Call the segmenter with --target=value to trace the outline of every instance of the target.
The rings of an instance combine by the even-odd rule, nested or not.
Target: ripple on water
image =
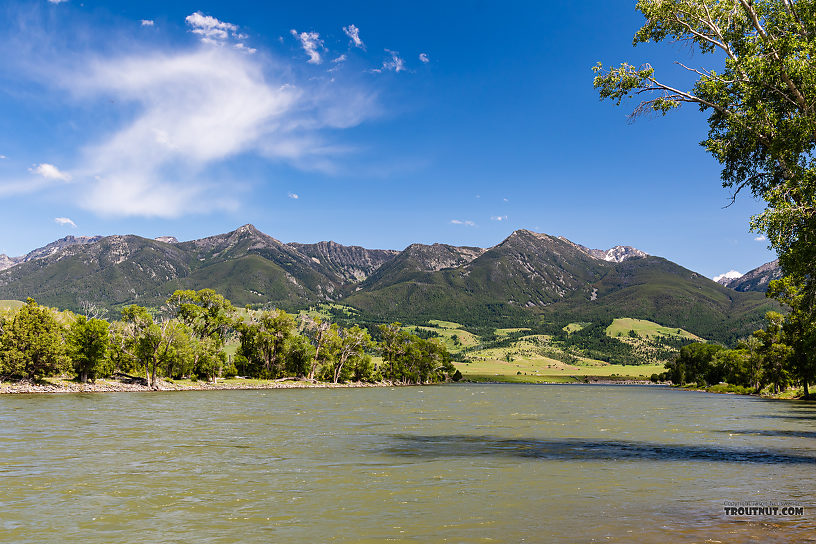
[[[198,543],[291,541],[420,542],[546,541],[551,542],[749,542],[814,541],[816,437],[812,429],[816,411],[795,403],[769,402],[744,397],[707,395],[652,388],[460,385],[418,388],[273,391],[222,391],[175,394],[0,397],[0,421],[8,438],[0,449],[0,541],[45,542],[60,534],[61,542],[194,542]],[[733,520],[721,514],[723,500],[798,500],[807,507],[807,517],[788,520]]]

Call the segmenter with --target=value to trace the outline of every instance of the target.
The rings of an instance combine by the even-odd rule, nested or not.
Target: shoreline
[[[157,388],[139,384],[101,378],[94,383],[81,383],[71,380],[51,379],[38,383],[24,382],[0,382],[0,394],[46,394],[91,393],[148,392],[195,391],[240,390],[289,389],[324,388],[351,388],[392,387],[408,385],[389,382],[359,382],[337,383],[302,380],[287,380],[283,381],[230,379],[215,383],[205,382],[186,382],[179,383],[159,379]]]

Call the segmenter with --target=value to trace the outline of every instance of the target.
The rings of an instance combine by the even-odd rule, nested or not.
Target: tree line
[[[757,393],[769,386],[775,394],[791,385],[803,387],[804,396],[809,398],[809,384],[816,382],[816,325],[803,307],[804,292],[790,277],[770,282],[768,294],[789,307],[787,315],[774,311],[766,313],[766,326],[739,342],[734,350],[715,344],[695,343],[682,348],[676,360],[666,364],[666,372],[652,378],[672,381],[676,384],[694,383],[705,386],[723,382],[748,389]]]
[[[298,379],[338,383],[352,381],[405,383],[429,383],[461,378],[444,346],[438,340],[421,338],[405,331],[399,323],[378,325],[379,341],[373,341],[368,330],[355,326],[346,327],[307,314],[293,315],[278,309],[262,311],[239,310],[225,297],[211,289],[179,290],[173,293],[157,313],[136,304],[122,308],[120,320],[106,321],[89,306],[86,315],[60,314],[29,299],[20,309],[0,317],[0,380],[35,380],[72,373],[82,383],[119,375],[140,374],[148,386],[156,388],[160,379],[192,378],[211,381],[238,376],[262,379]],[[228,343],[238,346],[231,357],[225,349]],[[381,363],[373,358],[381,355]]]

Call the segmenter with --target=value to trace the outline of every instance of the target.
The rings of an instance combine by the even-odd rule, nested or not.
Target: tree
[[[169,351],[178,348],[179,343],[185,340],[178,334],[175,320],[167,319],[155,323],[153,317],[146,308],[136,305],[132,305],[122,309],[122,319],[123,325],[119,333],[121,336],[115,349],[120,350],[130,358],[140,363],[144,369],[146,382],[149,387],[157,388],[158,384],[157,379],[160,366],[165,361]]]
[[[455,375],[457,371],[451,362],[449,353],[442,343],[436,340],[422,339],[401,329],[400,323],[393,323],[388,325],[380,325],[379,329],[382,337],[382,342],[380,348],[384,364],[383,374],[386,379],[407,383],[420,383],[444,380]]]
[[[762,344],[759,350],[762,358],[762,385],[773,384],[775,394],[788,385],[789,377],[787,369],[792,348],[784,343],[783,330],[784,316],[780,313],[771,311],[766,314],[767,324],[765,328],[754,332],[754,336],[758,338]]]
[[[702,385],[719,383],[723,377],[722,368],[717,365],[712,364],[718,352],[725,349],[722,345],[703,343],[694,343],[682,347],[676,360],[666,363],[667,372],[664,373],[663,378],[671,381],[675,384],[682,385],[688,383],[696,383]]]
[[[287,355],[285,367],[285,371],[289,376],[304,377],[309,373],[313,359],[314,359],[315,349],[306,337],[301,335],[294,335],[290,340],[290,344],[286,347]]]
[[[4,323],[4,332],[0,349],[0,375],[15,377],[25,377],[31,380],[37,380],[54,375],[66,370],[68,361],[64,350],[63,331],[50,309],[38,305],[33,299],[28,298],[25,305],[14,315],[13,319]]]
[[[816,322],[811,307],[807,302],[802,284],[792,276],[788,276],[781,279],[771,281],[767,292],[768,296],[776,299],[789,308],[789,313],[785,316],[782,328],[785,343],[789,346],[790,350],[788,369],[803,386],[805,398],[809,397],[809,382],[816,382]]]
[[[339,336],[339,351],[337,360],[334,367],[333,378],[333,383],[338,383],[341,377],[345,377],[343,373],[345,368],[346,374],[350,373],[346,363],[350,360],[354,360],[363,356],[366,350],[370,348],[372,344],[371,338],[368,331],[357,326],[347,329],[341,329]]]
[[[685,90],[657,79],[654,69],[648,64],[637,67],[627,63],[610,69],[597,64],[594,84],[602,98],[618,102],[634,95],[650,96],[636,107],[634,115],[649,112],[666,113],[684,103],[694,104],[708,114],[709,133],[702,144],[723,166],[721,177],[724,186],[732,189],[733,198],[745,187],[767,202],[766,210],[752,221],[752,228],[766,234],[772,246],[778,252],[783,270],[801,280],[812,309],[816,297],[816,279],[811,271],[816,258],[816,159],[813,154],[816,143],[816,0],[638,0],[636,7],[647,19],[634,38],[634,44],[670,40],[683,43],[704,54],[710,54],[720,66],[693,68],[677,63],[692,74],[696,81],[691,90]]]
[[[313,380],[318,366],[321,362],[326,359],[326,344],[329,339],[336,339],[337,333],[337,326],[332,324],[328,321],[324,321],[319,318],[314,318],[306,314],[301,314],[301,320],[304,330],[312,335],[312,342],[315,348],[308,375],[308,379]]]
[[[100,375],[105,375],[109,374],[107,353],[109,340],[109,323],[103,320],[79,315],[69,327],[66,337],[68,353],[73,363],[74,370],[81,382],[85,383],[89,380],[94,381]]]
[[[208,338],[220,338],[222,344],[232,325],[236,309],[229,300],[212,289],[203,289],[198,291],[188,290],[177,290],[165,301],[173,314],[192,329],[199,339]]]
[[[242,321],[235,325],[241,342],[237,353],[248,363],[255,375],[266,378],[278,378],[282,373],[285,366],[286,347],[295,332],[296,323],[293,317],[287,313],[280,310],[265,311],[251,318],[249,322]]]
[[[750,385],[756,393],[760,392],[761,386],[763,362],[761,352],[762,343],[757,337],[752,335],[738,342],[738,349],[745,353],[746,375],[747,385]]]

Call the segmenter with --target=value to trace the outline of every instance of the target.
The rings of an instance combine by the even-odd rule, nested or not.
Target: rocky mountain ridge
[[[781,278],[783,274],[778,259],[762,265],[737,278],[726,279],[725,277],[721,282],[724,286],[739,292],[766,292],[770,281]]]
[[[477,325],[517,326],[543,319],[582,321],[626,316],[653,320],[668,326],[679,326],[702,336],[727,338],[759,323],[766,300],[758,293],[738,293],[666,260],[623,245],[607,250],[592,250],[563,238],[519,229],[492,248],[463,247],[444,244],[412,244],[402,251],[369,249],[327,241],[313,244],[284,243],[246,224],[231,232],[183,242],[148,239],[133,235],[100,237],[94,242],[65,244],[0,272],[0,299],[24,299],[29,296],[47,305],[77,310],[84,301],[115,309],[133,302],[158,308],[173,290],[213,288],[240,306],[281,307],[292,311],[323,303],[338,303],[355,308],[363,318],[376,322],[397,320],[416,323],[433,318]]]
[[[34,259],[39,259],[47,257],[65,248],[75,245],[80,245],[91,244],[98,241],[104,237],[100,236],[74,236],[70,235],[50,243],[45,246],[33,250],[25,255],[17,257],[10,257],[4,254],[0,254],[0,270],[4,270],[22,262],[27,262]]]

